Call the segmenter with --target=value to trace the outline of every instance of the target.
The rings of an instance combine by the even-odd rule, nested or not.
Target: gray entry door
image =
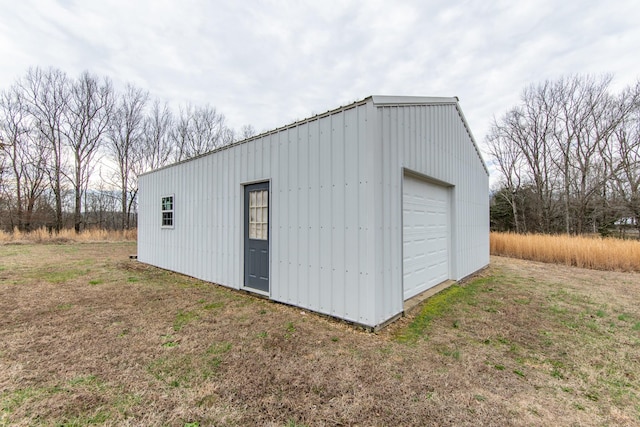
[[[269,182],[245,185],[244,210],[244,255],[245,287],[262,291],[269,292]]]

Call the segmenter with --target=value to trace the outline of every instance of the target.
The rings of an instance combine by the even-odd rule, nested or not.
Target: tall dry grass
[[[589,237],[561,235],[519,234],[512,233],[492,232],[490,238],[490,250],[492,255],[512,257],[550,263],[554,263],[600,270],[631,271],[640,272],[640,241],[623,240],[612,238]]]
[[[76,242],[116,241],[135,241],[137,238],[137,230],[135,229],[121,231],[96,229],[85,230],[77,234],[73,229],[67,229],[56,232],[49,232],[45,227],[29,232],[23,232],[15,228],[11,233],[0,231],[0,243],[53,243]]]

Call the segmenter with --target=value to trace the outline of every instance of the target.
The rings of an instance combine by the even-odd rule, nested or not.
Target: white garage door
[[[404,300],[408,299],[448,279],[449,273],[449,190],[445,187],[419,180],[405,175],[403,186],[403,278]]]

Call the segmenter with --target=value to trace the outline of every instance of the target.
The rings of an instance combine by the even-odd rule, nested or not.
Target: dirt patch
[[[640,274],[599,272],[496,257],[482,276],[460,287],[459,297],[437,312],[413,342],[399,342],[398,338],[426,314],[421,308],[375,335],[340,322],[128,260],[136,245],[131,243],[90,243],[86,244],[0,246],[0,312],[0,425],[102,424],[107,425],[288,425],[550,425],[559,422],[569,425],[634,424],[640,422]]]

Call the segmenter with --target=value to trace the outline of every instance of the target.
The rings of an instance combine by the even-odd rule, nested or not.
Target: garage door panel
[[[403,189],[403,276],[404,298],[408,299],[448,279],[449,265],[449,194],[448,188],[409,177],[405,175]]]

